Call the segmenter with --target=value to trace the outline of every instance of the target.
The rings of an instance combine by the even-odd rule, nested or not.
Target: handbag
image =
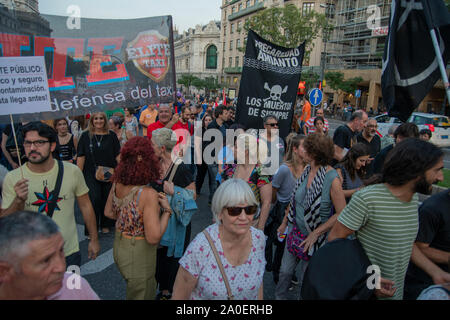
[[[92,139],[91,137],[89,147],[95,166],[95,179],[101,182],[111,182],[111,179],[114,173],[114,168],[105,166],[98,166],[96,163],[94,154],[93,149]]]
[[[208,241],[216,260],[217,264],[222,275],[223,281],[226,287],[227,292],[228,300],[234,300],[234,297],[232,293],[231,288],[229,284],[228,279],[221,261],[216,248],[209,234],[205,229],[203,233]]]
[[[310,257],[307,252],[304,251],[304,247],[300,247],[300,244],[306,239],[306,235],[303,234],[299,229],[295,223],[292,229],[289,233],[286,239],[286,244],[288,252],[289,252],[293,255],[299,259],[306,261],[309,261]]]

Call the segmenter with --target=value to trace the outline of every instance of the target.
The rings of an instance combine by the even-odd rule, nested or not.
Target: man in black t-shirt
[[[358,134],[356,138],[358,142],[362,143],[368,146],[370,151],[370,155],[368,164],[366,166],[367,170],[366,177],[372,176],[372,171],[373,169],[371,165],[369,165],[374,159],[376,155],[380,152],[381,146],[381,140],[377,133],[377,129],[378,127],[376,119],[369,119],[366,126],[363,131]]]
[[[368,120],[368,116],[366,112],[362,110],[358,110],[353,113],[348,123],[337,128],[333,136],[333,140],[335,149],[335,153],[332,165],[334,165],[341,161],[347,152],[352,146],[356,141],[356,136],[360,131],[364,129]]]
[[[419,209],[419,229],[405,281],[405,299],[416,299],[422,290],[434,284],[450,283],[450,278],[449,267],[450,261],[450,188],[428,198]]]

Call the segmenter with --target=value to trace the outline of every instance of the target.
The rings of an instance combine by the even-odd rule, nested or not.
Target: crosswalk
[[[94,274],[103,271],[114,263],[113,254],[113,249],[111,248],[97,257],[95,260],[90,260],[81,266],[81,275],[84,276]],[[80,243],[88,239],[84,234],[84,225],[77,224],[78,239]]]

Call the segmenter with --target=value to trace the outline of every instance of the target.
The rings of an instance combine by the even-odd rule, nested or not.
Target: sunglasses
[[[247,215],[253,215],[256,213],[257,207],[258,206],[248,206],[246,207],[230,207],[226,208],[228,212],[229,215],[235,217],[240,215],[243,209]]]
[[[269,123],[266,125],[273,127],[278,126],[278,123]]]

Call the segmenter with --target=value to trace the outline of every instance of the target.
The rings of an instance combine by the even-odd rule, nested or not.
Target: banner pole
[[[21,174],[22,179],[24,179],[23,171],[22,166],[21,160],[21,156],[17,141],[16,134],[14,126],[14,123],[13,118],[11,113],[10,116],[11,126],[15,143],[16,149],[18,156],[19,166]]]
[[[450,92],[449,81],[447,75],[445,66],[442,57],[436,35],[436,32],[434,28],[430,30],[430,33],[435,51],[439,66],[442,79],[445,89],[447,97],[447,99],[450,103]]]

